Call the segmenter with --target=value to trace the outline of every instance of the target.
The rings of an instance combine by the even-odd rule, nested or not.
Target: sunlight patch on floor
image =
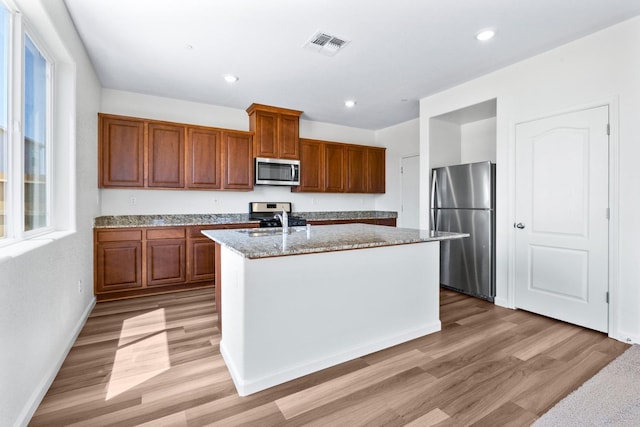
[[[159,309],[145,314],[126,319],[123,323],[118,345],[114,360],[113,368],[107,390],[106,401],[166,371],[170,368],[168,345],[168,337],[164,309]]]

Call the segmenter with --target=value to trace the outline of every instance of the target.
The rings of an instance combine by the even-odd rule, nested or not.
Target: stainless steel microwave
[[[257,157],[255,160],[255,184],[270,185],[279,185],[296,186],[300,184],[300,160],[277,159],[263,158]]]

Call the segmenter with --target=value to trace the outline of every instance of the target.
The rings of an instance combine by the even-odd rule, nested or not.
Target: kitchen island
[[[467,234],[436,232],[361,224],[294,227],[290,233],[283,234],[281,229],[214,230],[202,232],[220,246],[222,324],[220,349],[239,394],[244,396],[319,370],[440,330],[439,309],[439,241],[466,237]]]

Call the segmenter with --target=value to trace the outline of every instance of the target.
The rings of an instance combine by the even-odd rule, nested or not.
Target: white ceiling
[[[303,119],[332,123],[367,129],[379,129],[418,117],[420,99],[640,14],[640,0],[276,0],[64,0],[104,87],[244,109],[254,102],[304,111]],[[349,40],[349,44],[332,57],[302,48],[317,30]],[[496,37],[488,42],[478,42],[474,37],[478,31],[488,27],[496,28]],[[230,73],[239,76],[239,82],[227,84],[222,77]],[[349,110],[343,105],[346,99],[356,99],[357,105]]]

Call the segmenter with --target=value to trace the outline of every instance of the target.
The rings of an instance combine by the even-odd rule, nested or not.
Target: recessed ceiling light
[[[486,41],[492,39],[495,35],[495,30],[491,29],[485,29],[476,34],[476,39],[480,41]]]
[[[353,100],[348,100],[344,103],[347,108],[353,108],[356,104],[357,103]]]
[[[240,79],[237,76],[229,74],[228,74],[224,76],[225,81],[229,83],[234,83]]]

